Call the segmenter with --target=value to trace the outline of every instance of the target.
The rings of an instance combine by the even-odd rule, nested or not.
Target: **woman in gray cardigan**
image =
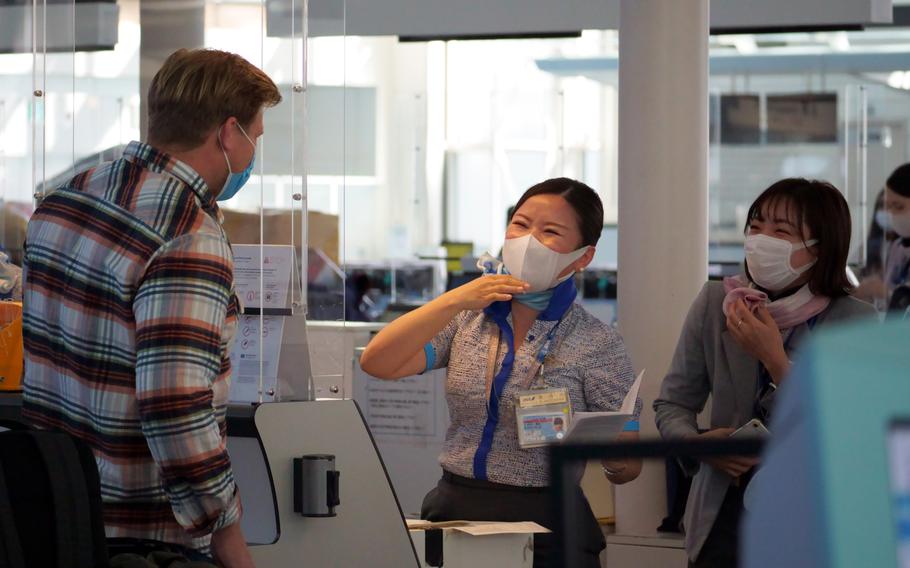
[[[708,282],[690,308],[670,369],[663,382],[659,397],[654,403],[657,425],[664,439],[695,437],[724,438],[753,418],[768,421],[777,387],[783,383],[806,338],[818,330],[856,317],[875,317],[874,308],[850,296],[851,287],[845,275],[851,231],[850,211],[841,193],[829,183],[787,178],[772,185],[751,205],[746,226],[746,274],[719,282]],[[729,456],[682,464],[693,478],[684,519],[690,567],[734,568],[737,564],[738,527],[743,493],[757,460],[739,456]],[[696,418],[711,395],[710,431],[699,433]]]

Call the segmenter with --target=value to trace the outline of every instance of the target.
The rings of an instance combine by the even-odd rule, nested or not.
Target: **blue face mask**
[[[527,306],[536,311],[544,311],[549,305],[556,288],[555,286],[549,289],[541,291],[514,295],[515,300],[522,304]],[[484,274],[510,274],[503,262],[489,253],[486,253],[478,259],[477,266]],[[567,278],[564,278],[560,283],[564,282]]]
[[[518,302],[536,311],[543,311],[548,307],[553,296],[555,288],[542,291],[516,295],[514,297]]]
[[[875,221],[883,231],[891,231],[891,215],[887,211],[883,210],[878,210],[875,215]]]
[[[240,125],[237,126],[253,147],[254,153],[248,166],[242,172],[236,173],[232,171],[230,163],[222,144],[222,149],[228,168],[228,175],[222,190],[216,199],[219,201],[226,201],[235,196],[248,180],[252,173],[255,161],[255,145]],[[219,137],[219,145],[220,143],[220,135]]]

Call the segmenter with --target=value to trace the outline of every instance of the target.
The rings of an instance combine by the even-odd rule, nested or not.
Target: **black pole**
[[[551,482],[554,490],[551,492],[556,521],[554,532],[553,550],[558,555],[556,565],[563,568],[579,566],[581,562],[579,556],[580,546],[578,540],[580,532],[578,525],[579,514],[576,481],[572,475],[572,465],[578,462],[571,457],[571,452],[561,452],[565,448],[561,446],[554,446],[551,455],[556,458],[551,460]]]
[[[727,455],[756,456],[761,453],[765,442],[760,439],[726,440],[721,440],[691,440],[624,442],[581,444],[558,444],[550,447],[552,505],[555,517],[553,540],[554,551],[559,555],[555,565],[565,568],[573,568],[581,565],[578,520],[580,516],[576,482],[572,474],[572,466],[593,459],[610,459],[684,457],[697,458]]]

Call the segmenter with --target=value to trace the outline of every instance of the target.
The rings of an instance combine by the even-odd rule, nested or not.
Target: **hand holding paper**
[[[619,411],[587,412],[579,412],[575,413],[564,441],[572,443],[614,441],[622,431],[627,421],[633,417],[635,406],[640,388],[641,382],[645,372],[643,369],[637,376],[632,386],[628,392]]]
[[[641,382],[645,372],[643,369],[637,376],[632,386],[626,396],[619,412],[631,416],[634,414],[635,405],[638,398]]]

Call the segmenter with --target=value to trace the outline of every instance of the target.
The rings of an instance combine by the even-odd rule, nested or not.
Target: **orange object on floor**
[[[20,302],[0,301],[0,391],[13,391],[21,389],[23,366],[22,306]]]

